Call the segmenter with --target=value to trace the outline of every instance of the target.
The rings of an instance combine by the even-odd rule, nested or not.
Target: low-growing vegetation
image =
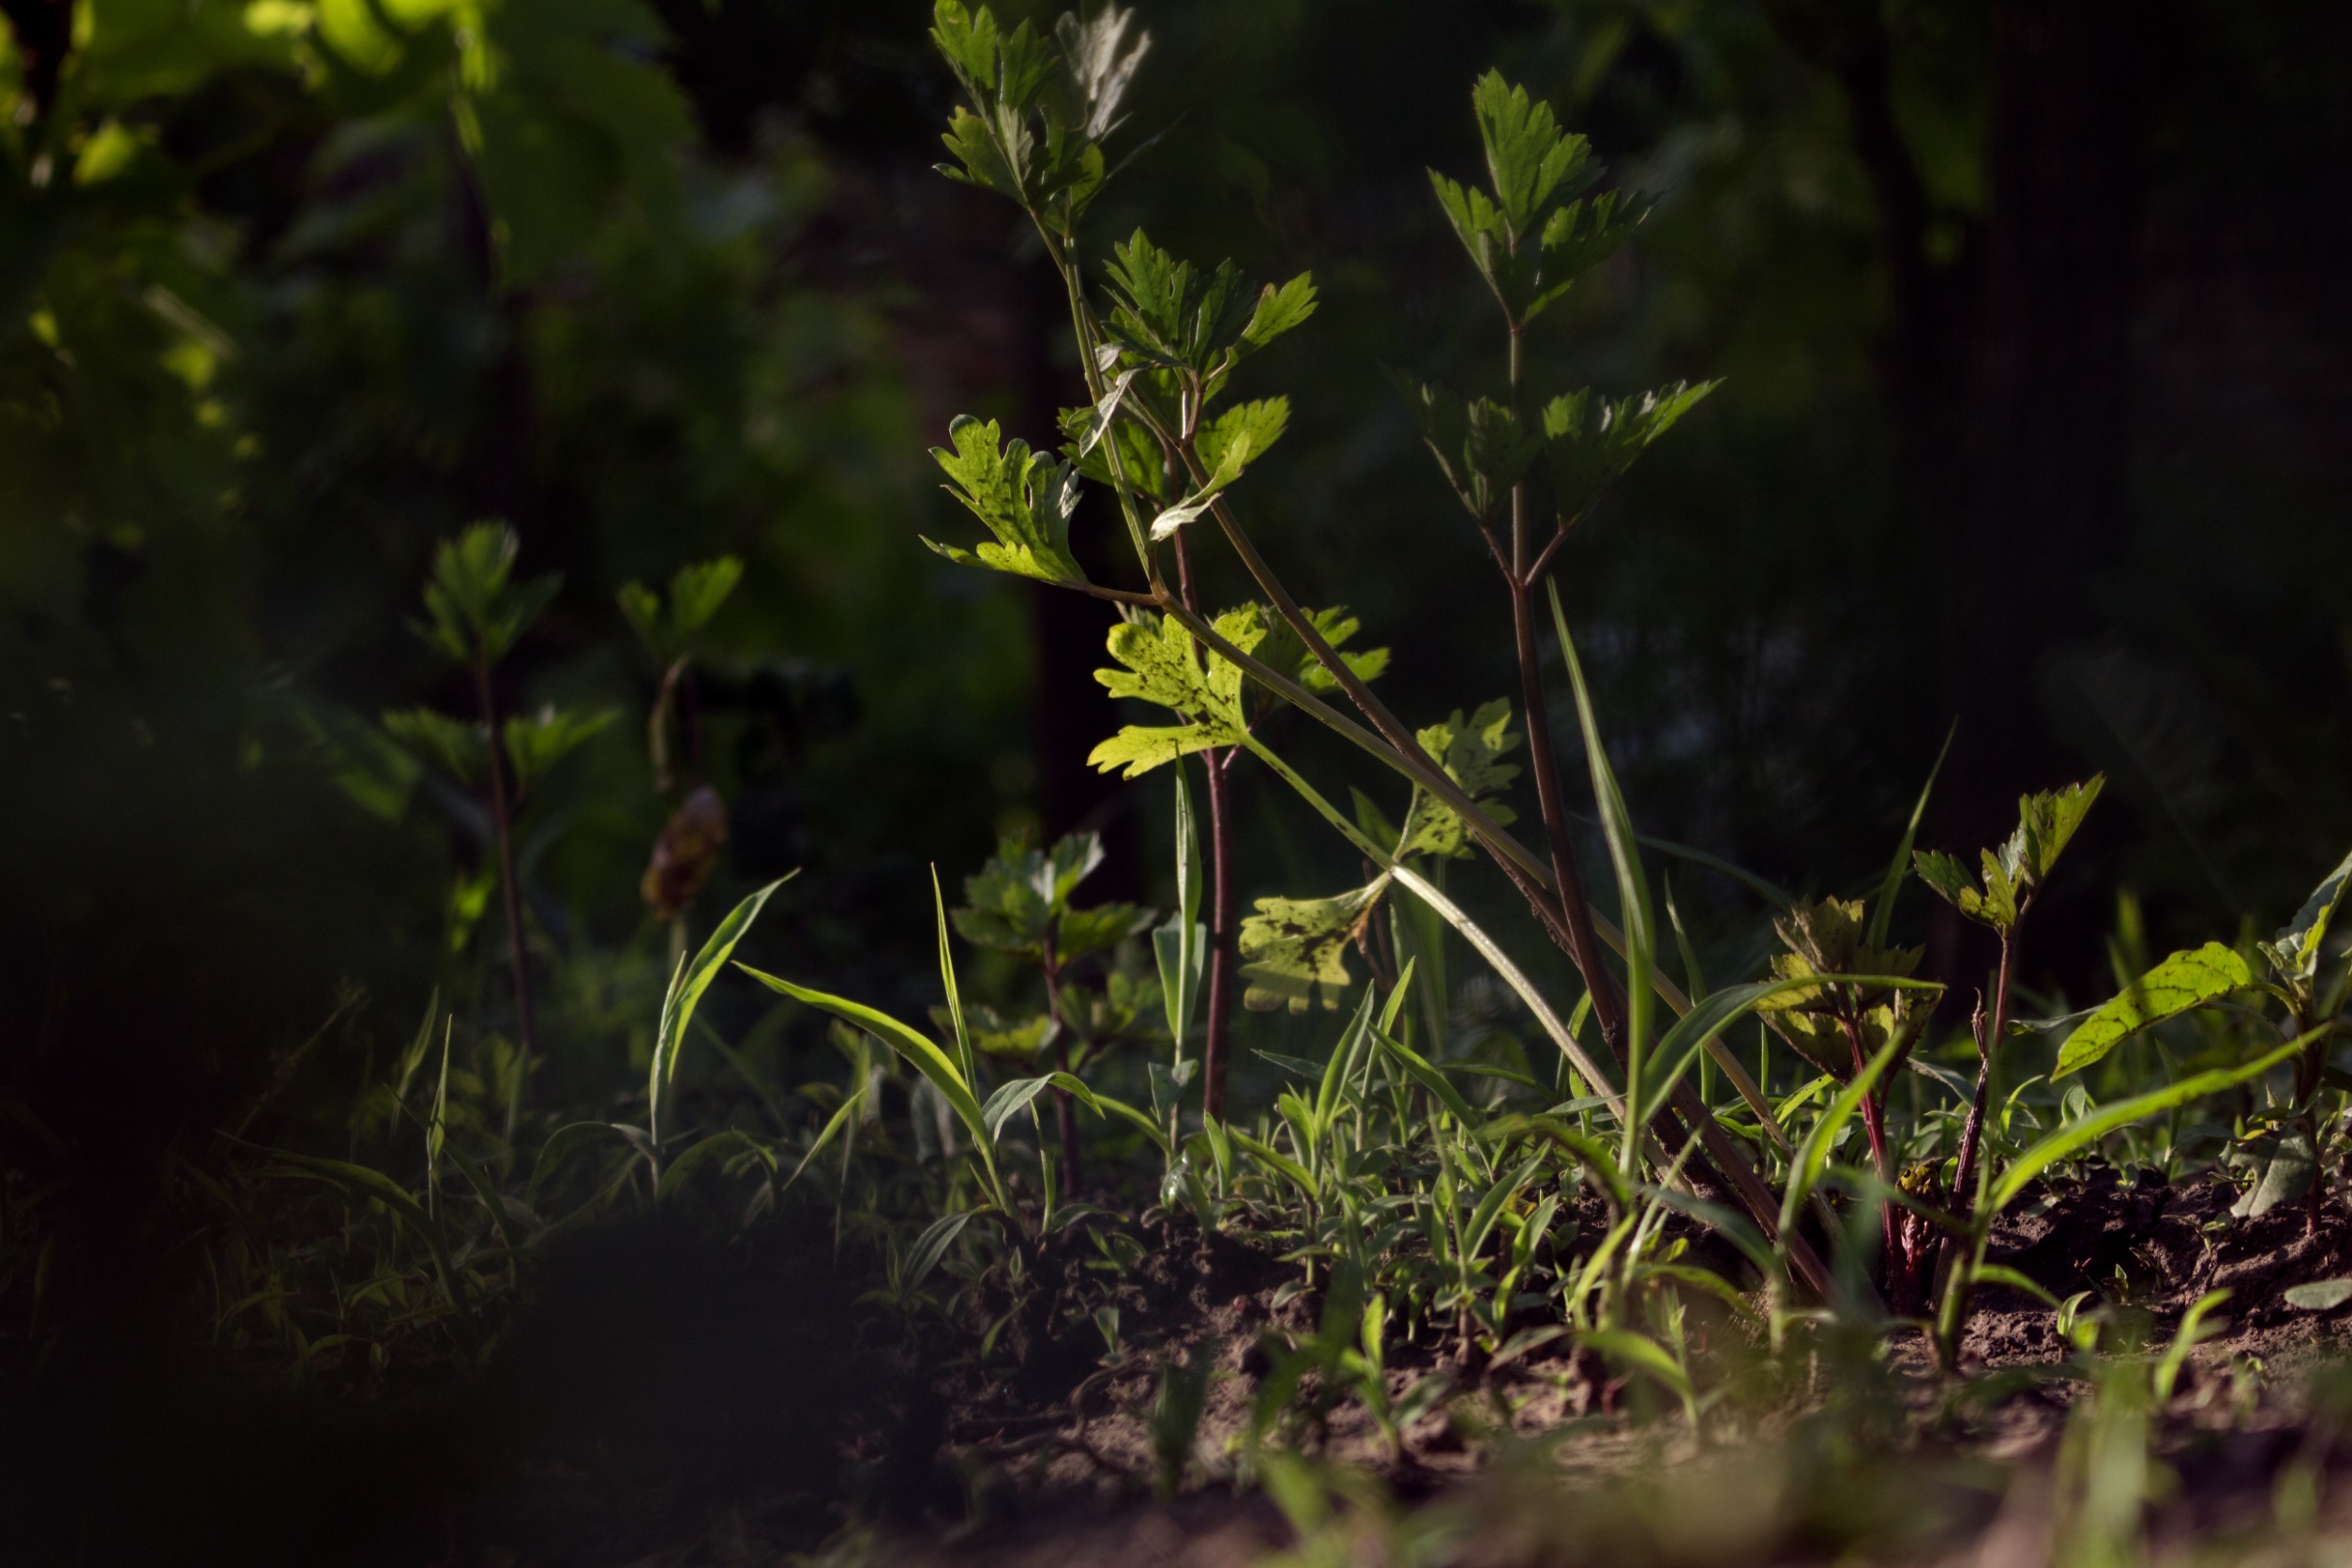
[[[2352,858],[2327,871],[2287,924],[2151,956],[2128,895],[2118,905],[2112,997],[2054,998],[2026,987],[2037,907],[2103,792],[2099,776],[2024,796],[2010,832],[1968,856],[1920,848],[1934,775],[1867,885],[1794,890],[1637,826],[1553,573],[1575,568],[1580,522],[1634,463],[1672,463],[1675,430],[1715,383],[1613,395],[1559,383],[1530,328],[1619,249],[1649,210],[1541,100],[1493,72],[1470,86],[1484,168],[1429,175],[1494,329],[1483,392],[1391,371],[1396,393],[1500,580],[1494,603],[1395,629],[1301,601],[1259,535],[1251,472],[1292,419],[1273,345],[1313,328],[1315,279],[1264,281],[1134,233],[1108,245],[1084,220],[1132,149],[1122,103],[1151,39],[1116,7],[1044,30],[939,0],[931,37],[958,87],[941,173],[1013,204],[1058,276],[1082,400],[1038,446],[995,419],[957,417],[931,456],[986,536],[925,542],[950,560],[1114,607],[1096,677],[1130,716],[1092,756],[1167,811],[1166,909],[1095,896],[1101,836],[1007,839],[990,860],[895,887],[936,928],[937,973],[873,996],[765,937],[806,877],[711,903],[728,812],[703,776],[699,639],[746,572],[719,557],[618,601],[656,676],[646,711],[499,708],[495,672],[554,594],[495,520],[442,545],[414,624],[468,703],[400,708],[330,737],[347,790],[428,790],[475,834],[446,921],[447,983],[354,1083],[315,1073],[306,1046],[203,1144],[173,1148],[154,1177],[155,1243],[197,1256],[204,1289],[172,1318],[249,1388],[393,1410],[533,1377],[586,1260],[677,1278],[742,1312],[646,1335],[646,1379],[668,1385],[699,1334],[792,1364],[712,1420],[749,1422],[717,1491],[669,1480],[580,1520],[580,1497],[625,1485],[637,1452],[586,1417],[562,1463],[515,1483],[528,1501],[406,1544],[417,1561],[1092,1560],[1131,1551],[1146,1516],[1201,1552],[1296,1563],[2002,1560],[2126,1564],[2166,1553],[2304,1550],[2336,1522],[2329,1485],[2352,1396],[2294,1358],[2352,1298],[2342,1167],[2352,1079],[2333,1060],[2352,972],[2340,914]],[[548,1018],[610,1006],[536,940],[520,866],[563,830],[536,811],[546,783],[611,728],[641,731],[667,822],[641,888],[663,940],[657,1004],[611,1025],[635,1049],[626,1079],[550,1088]],[[30,1164],[0,1184],[0,1299],[27,1379],[41,1378],[70,1238]],[[1360,877],[1244,900],[1235,797],[1245,783],[1337,838]],[[1417,640],[1492,633],[1516,683],[1409,719],[1380,694]],[[1998,965],[1982,983],[1931,975],[1918,933],[1938,904],[1990,935]],[[1695,882],[1716,883],[1746,934],[1703,941],[1681,912]],[[45,1560],[83,1560],[93,1521],[65,1516],[34,1536]],[[1132,557],[1090,574],[1071,535],[1099,523]],[[661,1440],[701,1454],[690,1413]]]

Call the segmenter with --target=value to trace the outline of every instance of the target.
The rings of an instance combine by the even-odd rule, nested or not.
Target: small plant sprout
[[[423,593],[426,618],[414,628],[430,648],[471,675],[476,701],[476,721],[472,727],[423,707],[384,716],[388,731],[467,787],[483,789],[507,930],[518,1041],[523,1059],[507,1121],[509,1137],[536,1044],[524,910],[516,853],[516,815],[534,785],[572,751],[614,720],[611,712],[583,715],[550,708],[500,721],[492,676],[560,589],[560,577],[516,580],[513,574],[520,542],[503,522],[479,522],[439,546]]]
[[[1056,1078],[1071,1076],[1110,1040],[1136,1030],[1159,999],[1148,992],[1157,982],[1135,980],[1113,970],[1099,1001],[1076,981],[1077,967],[1149,928],[1153,913],[1124,902],[1080,908],[1070,902],[1078,883],[1103,863],[1100,837],[1091,833],[1064,837],[1045,851],[1009,840],[985,867],[965,882],[966,904],[950,912],[956,930],[976,946],[1014,956],[1038,967],[1043,978],[1046,1011],[1040,1044],[1053,1051]],[[1054,1088],[1063,1191],[1075,1193],[1081,1174],[1074,1102],[1066,1088]]]

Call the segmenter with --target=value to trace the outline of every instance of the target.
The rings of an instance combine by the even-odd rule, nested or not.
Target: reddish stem
[[[499,863],[504,910],[507,926],[520,1059],[517,1074],[527,1075],[535,1046],[534,1018],[527,965],[527,948],[521,899],[513,845],[511,806],[506,792],[498,723],[488,662],[478,659],[475,669],[477,701],[485,733],[485,747],[493,834]],[[515,1100],[518,1105],[521,1097],[519,1089]]]

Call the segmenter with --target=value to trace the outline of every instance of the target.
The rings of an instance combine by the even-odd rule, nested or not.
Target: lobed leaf
[[[996,537],[973,552],[925,539],[926,545],[950,559],[1052,583],[1083,583],[1087,579],[1068,550],[1068,529],[1079,491],[1076,467],[1055,462],[1018,439],[1003,443],[998,424],[961,415],[951,423],[949,434],[954,449],[933,448],[931,454],[954,483],[948,489]]]
[[[1304,1013],[1319,1000],[1325,1009],[1337,1008],[1341,995],[1353,984],[1343,956],[1348,945],[1358,938],[1385,887],[1385,878],[1360,889],[1325,898],[1266,897],[1256,900],[1257,913],[1244,919],[1239,937],[1242,973],[1248,982],[1244,1005],[1259,1012],[1285,1005],[1291,1013]]]
[[[1416,739],[1424,750],[1500,826],[1516,820],[1510,807],[1489,798],[1509,786],[1520,771],[1516,765],[1500,760],[1519,746],[1521,738],[1511,729],[1511,704],[1503,698],[1483,704],[1467,721],[1458,709],[1444,721],[1417,732]],[[1468,828],[1456,811],[1418,789],[1410,804],[1395,854],[1400,859],[1425,853],[1460,858],[1470,853]]]
[[[1614,400],[1595,396],[1588,389],[1553,399],[1542,411],[1542,447],[1553,484],[1555,511],[1568,522],[1583,516],[1606,485],[1626,472],[1649,446],[1722,384],[1714,381],[1694,384],[1678,383],[1668,387]]]

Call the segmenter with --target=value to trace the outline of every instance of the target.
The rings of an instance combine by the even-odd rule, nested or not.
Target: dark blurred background
[[[433,544],[481,516],[512,520],[526,571],[564,574],[553,610],[500,676],[510,707],[559,702],[623,716],[546,789],[522,859],[541,956],[550,1095],[602,1094],[643,1051],[668,964],[637,883],[664,816],[642,741],[655,676],[614,607],[620,586],[728,550],[749,567],[712,634],[708,766],[736,827],[713,902],[804,866],[753,943],[763,961],[916,1013],[929,1001],[927,866],[956,885],[1003,833],[1102,827],[1114,850],[1104,890],[1166,900],[1167,786],[1107,783],[1082,759],[1121,720],[1092,678],[1108,611],[948,565],[915,538],[969,536],[924,452],[965,411],[1042,444],[1078,385],[1050,273],[1004,209],[932,173],[949,96],[915,0],[0,0],[0,1129],[14,1170],[69,1171],[96,1258],[136,1278],[154,1174],[309,1042],[348,1086],[409,1030],[435,984],[478,1018],[501,1008],[478,820],[369,762],[381,710],[468,700],[409,629]],[[2345,701],[2352,684],[2352,11],[2325,0],[1195,0],[1139,6],[1153,40],[1123,136],[1143,148],[1091,219],[1098,253],[1139,222],[1182,255],[1318,279],[1321,313],[1247,374],[1293,399],[1293,430],[1241,497],[1271,556],[1309,602],[1345,600],[1396,655],[1388,698],[1415,723],[1513,689],[1485,559],[1378,370],[1386,364],[1491,389],[1500,340],[1423,173],[1474,171],[1469,83],[1497,65],[1591,136],[1614,180],[1662,199],[1634,245],[1546,320],[1530,362],[1539,388],[1727,379],[1572,542],[1559,575],[1639,823],[1800,888],[1848,891],[1874,879],[1949,728],[1958,726],[1925,839],[1967,852],[2002,831],[2016,792],[2105,769],[2112,786],[2028,965],[2036,986],[2095,991],[2118,887],[2137,890],[2158,940],[2196,941],[2280,921],[2352,840]],[[1348,886],[1353,867],[1257,776],[1243,780],[1248,897]],[[1685,912],[1720,942],[1756,927],[1736,884],[1683,871]],[[1115,522],[1087,513],[1080,556],[1117,580]],[[1211,552],[1211,598],[1238,601],[1240,575]],[[1299,731],[1300,755],[1335,781],[1341,759]]]

